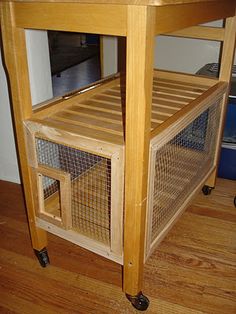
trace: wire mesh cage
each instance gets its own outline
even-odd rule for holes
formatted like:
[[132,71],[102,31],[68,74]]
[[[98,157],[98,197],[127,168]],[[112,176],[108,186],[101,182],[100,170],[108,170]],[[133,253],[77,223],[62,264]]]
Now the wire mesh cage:
[[[44,139],[36,138],[36,147],[38,162],[39,165],[50,167],[50,169],[57,169],[70,174],[71,206],[72,229],[76,230],[80,233],[105,244],[110,244],[110,228],[111,206],[111,160],[107,158],[73,148],[68,146],[55,143]],[[43,176],[43,195],[45,203],[49,203],[51,198],[55,202],[59,203],[59,199],[58,195],[60,188],[58,181],[48,176]],[[56,207],[58,214],[53,216],[61,216],[60,211],[60,205]],[[48,212],[52,211],[52,208],[47,208]]]
[[[119,263],[123,265],[123,235],[125,210],[124,206],[125,146],[125,134],[120,86],[120,80],[115,80],[108,86],[102,85],[85,100],[80,94],[73,96],[68,103],[63,100],[58,110],[47,113],[47,109],[39,114],[40,119],[25,121],[25,131],[28,143],[28,159],[38,183],[34,192],[36,213],[36,225],[54,234]],[[222,108],[221,104],[226,88],[226,83],[207,80],[204,84],[198,80],[190,82],[188,77],[163,73],[157,78],[160,90],[157,98],[153,97],[151,123],[147,205],[146,228],[146,259],[187,206],[192,198],[208,179],[216,167],[216,153],[219,142],[219,121]]]
[[177,213],[188,197],[199,184],[207,173],[214,165],[215,154],[218,124],[220,116],[220,100],[213,104],[199,115],[194,117],[189,124],[185,125],[182,129],[170,132],[169,138],[167,137],[161,144],[157,143],[152,147],[151,159],[152,167],[152,173],[149,174],[151,182],[150,186],[149,195],[150,201],[149,216],[150,220],[148,224],[150,229],[148,242],[150,247],[154,245],[163,230]]

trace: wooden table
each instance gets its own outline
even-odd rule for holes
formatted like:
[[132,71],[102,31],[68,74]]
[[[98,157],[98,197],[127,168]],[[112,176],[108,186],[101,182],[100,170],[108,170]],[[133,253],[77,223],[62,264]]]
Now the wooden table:
[[[25,156],[27,148],[24,139],[23,121],[34,115],[31,99],[25,40],[25,29],[34,29],[68,31],[120,36],[126,37],[127,52],[126,69],[126,133],[125,143],[126,147],[125,160],[125,212],[124,235],[124,277],[123,289],[134,306],[141,309],[147,308],[148,303],[141,293],[142,287],[147,190],[147,178],[149,153],[152,80],[154,36],[161,34],[172,33],[177,36],[218,40],[223,42],[220,80],[229,82],[234,53],[236,24],[234,0],[125,0],[60,0],[31,0],[25,1],[18,0],[14,1],[1,1],[1,23],[5,60],[10,81],[15,123],[22,176],[28,213],[32,244],[36,251],[41,252],[47,246],[47,239],[45,231],[35,226],[35,212],[32,194],[32,183],[30,170]],[[220,30],[209,27],[200,27],[195,25],[226,17],[225,29]],[[215,173],[205,182],[209,187],[214,187]],[[223,126],[224,108],[222,114],[221,131]],[[220,146],[220,138],[217,145]]]

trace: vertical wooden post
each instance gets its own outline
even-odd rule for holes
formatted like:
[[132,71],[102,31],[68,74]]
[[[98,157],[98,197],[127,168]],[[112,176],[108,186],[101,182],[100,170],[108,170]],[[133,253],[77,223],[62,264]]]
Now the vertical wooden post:
[[125,143],[126,147],[125,174],[125,212],[124,235],[124,292],[132,296],[136,295],[141,291],[143,274],[145,226],[147,190],[148,165],[150,136],[152,92],[153,68],[154,32],[155,26],[155,8],[142,6],[128,6],[127,29],[127,55],[126,78],[126,128]]
[[[234,60],[235,47],[236,37],[236,16],[232,17],[226,18],[225,29],[225,35],[223,43],[222,50],[220,69],[219,79],[228,82],[230,85],[232,74],[232,68]],[[215,186],[215,182],[217,174],[217,170],[219,162],[221,143],[224,129],[224,125],[228,100],[229,92],[229,88],[227,94],[225,94],[222,107],[221,114],[221,118],[219,126],[219,135],[217,139],[216,148],[216,152],[215,161],[216,169],[207,180],[206,185],[213,187]]]
[[26,204],[28,213],[28,217],[32,243],[34,249],[40,250],[46,246],[47,242],[46,232],[40,229],[35,226],[34,203],[33,198],[31,176],[31,171],[27,164],[26,155],[26,145],[24,137],[24,132],[23,121],[32,115],[32,108],[28,70],[27,59],[27,55],[25,41],[25,30],[15,27],[14,14],[14,3],[5,2],[1,4],[1,25],[4,49],[4,58],[11,84],[11,99],[14,113],[15,129],[17,137],[17,146],[20,159],[21,177],[23,181]]

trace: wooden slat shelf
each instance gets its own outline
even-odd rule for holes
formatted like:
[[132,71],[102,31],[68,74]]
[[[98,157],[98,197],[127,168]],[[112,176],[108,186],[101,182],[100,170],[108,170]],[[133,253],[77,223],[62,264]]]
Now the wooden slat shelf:
[[[67,100],[61,99],[60,109],[54,112],[47,114],[51,106],[47,104],[45,112],[42,106],[39,113],[37,111],[31,120],[34,121],[34,117],[38,118],[36,122],[63,129],[80,134],[81,128],[83,128],[83,134],[92,134],[93,138],[104,141],[123,144],[124,142],[124,130],[125,112],[124,108],[125,98],[125,92],[121,89],[120,82],[120,78],[116,78],[110,82],[105,82],[103,86],[98,84],[98,90],[96,94],[96,87],[86,97],[86,92],[79,95],[76,94]],[[157,127],[179,111],[204,94],[209,88],[209,86],[215,85],[218,81],[214,79],[210,81],[208,78],[207,84],[199,84],[197,78],[195,83],[189,83],[189,76],[182,75],[182,81],[173,79],[174,75],[173,72],[168,80],[168,72],[165,78],[159,77],[161,71],[154,71],[151,127],[151,131]],[[192,77],[193,82],[195,77]]]

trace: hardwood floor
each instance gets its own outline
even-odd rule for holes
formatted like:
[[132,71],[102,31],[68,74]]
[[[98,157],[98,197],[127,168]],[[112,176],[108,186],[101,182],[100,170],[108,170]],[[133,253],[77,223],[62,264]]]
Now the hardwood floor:
[[[0,181],[0,313],[20,313],[24,314],[55,313],[137,313],[126,299],[121,290],[122,275],[120,266],[61,239],[49,234],[49,242],[48,249],[50,257],[51,265],[45,269],[40,267],[31,248],[22,193],[19,185],[11,183]],[[236,181],[218,179],[216,188],[210,196],[199,195],[164,240],[145,265],[144,284],[143,292],[150,298],[151,304],[146,313],[165,314],[195,314],[206,313],[219,314],[231,314],[236,313],[236,210],[233,204],[233,199],[236,193]]]

